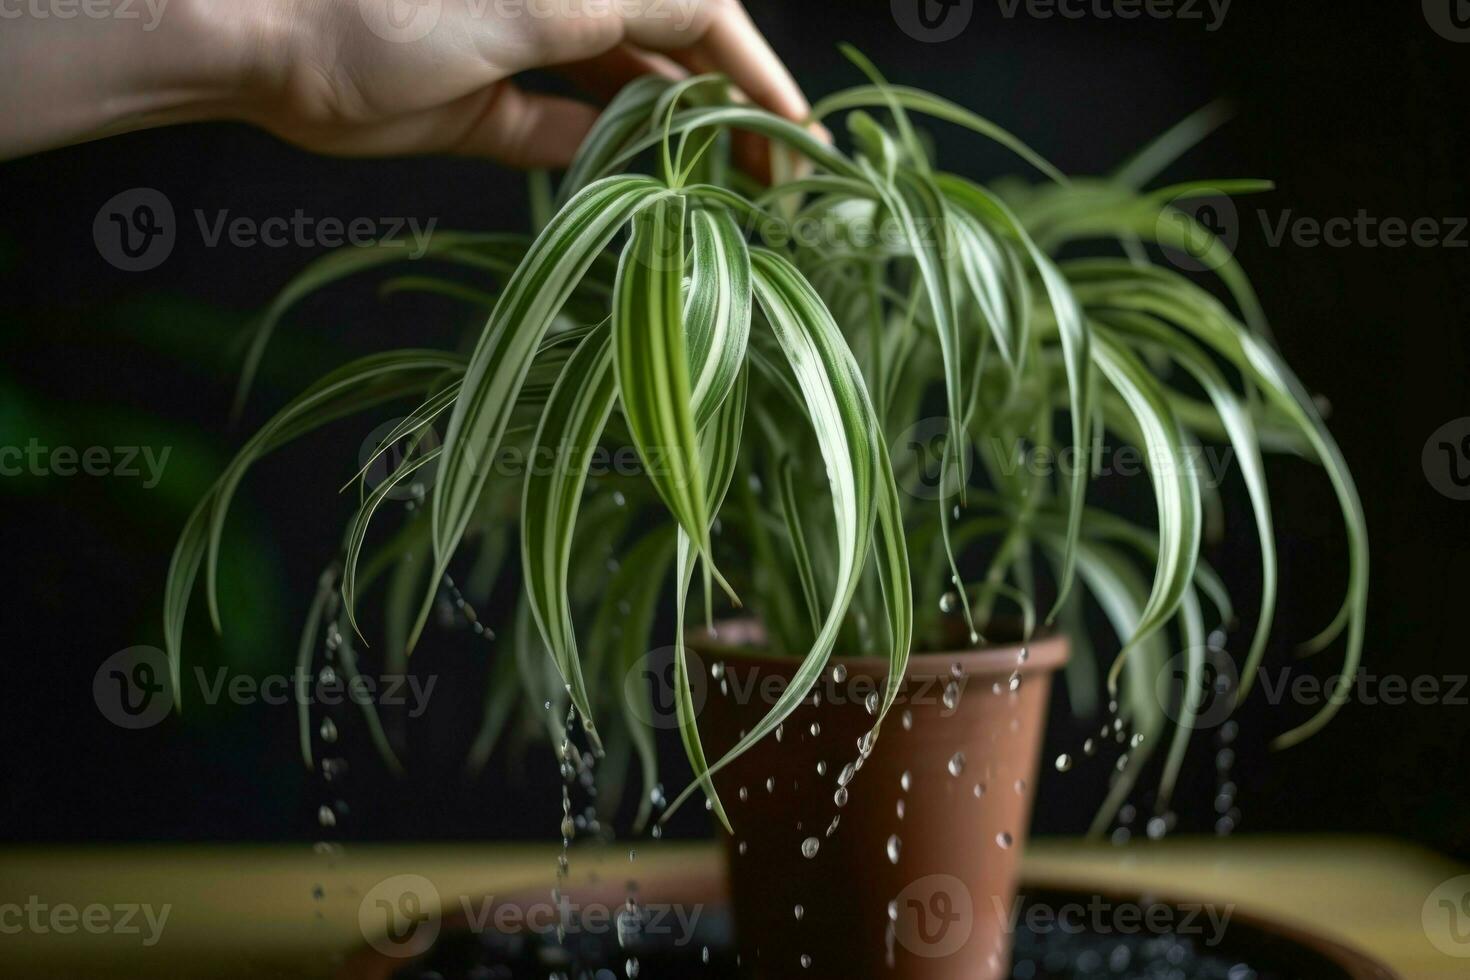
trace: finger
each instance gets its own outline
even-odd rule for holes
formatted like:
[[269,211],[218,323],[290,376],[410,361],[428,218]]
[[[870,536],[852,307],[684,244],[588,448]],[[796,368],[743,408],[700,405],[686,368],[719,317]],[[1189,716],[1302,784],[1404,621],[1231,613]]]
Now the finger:
[[628,83],[643,75],[656,74],[677,81],[687,76],[687,71],[673,60],[660,54],[640,50],[626,44],[621,44],[606,52],[591,58],[558,66],[554,70],[594,97],[606,102]]
[[594,107],[572,99],[524,91],[509,82],[500,82],[479,96],[482,105],[471,106],[459,135],[446,146],[454,154],[490,157],[516,168],[563,167],[569,164],[599,114]]
[[753,102],[794,121],[802,121],[810,112],[810,106],[792,76],[739,3],[729,0],[723,3],[705,35],[694,46],[698,59],[725,73]]

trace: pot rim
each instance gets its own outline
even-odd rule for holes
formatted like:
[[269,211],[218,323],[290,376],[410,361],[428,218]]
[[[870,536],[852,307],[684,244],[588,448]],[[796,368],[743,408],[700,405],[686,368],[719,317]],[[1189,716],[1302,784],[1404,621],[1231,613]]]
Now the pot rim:
[[[947,675],[956,662],[969,675],[1025,674],[1054,671],[1065,665],[1070,657],[1070,644],[1066,635],[1051,629],[1042,629],[1027,643],[1014,642],[946,652],[911,653],[906,677],[927,677]],[[731,635],[764,639],[764,627],[754,616],[715,621],[716,632],[721,635],[713,638],[704,627],[691,628],[685,632],[686,645],[703,655],[734,659],[777,671],[793,672],[800,662],[798,658],[771,653],[767,648],[732,642],[723,637]],[[888,670],[887,658],[872,656],[851,657],[833,654],[832,659],[867,676],[885,676]],[[1023,648],[1029,652],[1023,662],[1018,656]]]

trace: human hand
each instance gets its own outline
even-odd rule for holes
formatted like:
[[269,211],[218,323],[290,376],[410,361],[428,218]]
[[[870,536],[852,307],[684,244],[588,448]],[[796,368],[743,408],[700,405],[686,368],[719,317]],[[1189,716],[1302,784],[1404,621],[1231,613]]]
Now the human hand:
[[[118,19],[33,18],[8,25],[0,40],[0,157],[134,129],[200,119],[242,118],[312,151],[343,155],[464,154],[486,156],[518,167],[567,164],[598,114],[595,106],[572,99],[523,91],[511,77],[530,68],[553,68],[597,97],[607,97],[632,78],[652,70],[675,78],[689,71],[724,73],[754,102],[796,121],[809,112],[803,95],[737,0],[229,0],[171,0],[156,5],[156,21],[142,25]],[[89,64],[89,73],[70,70],[74,64]]]

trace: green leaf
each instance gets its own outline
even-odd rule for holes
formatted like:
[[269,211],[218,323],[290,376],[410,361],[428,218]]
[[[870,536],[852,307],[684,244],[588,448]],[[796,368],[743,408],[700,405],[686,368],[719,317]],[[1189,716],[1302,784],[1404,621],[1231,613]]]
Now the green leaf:
[[603,327],[588,335],[577,347],[552,392],[535,436],[522,497],[521,540],[526,596],[530,610],[596,751],[601,747],[579,657],[568,587],[568,578],[574,534],[587,472],[617,396],[609,331]]
[[410,635],[410,649],[416,641],[428,616],[434,590],[467,526],[488,477],[537,347],[577,282],[625,222],[642,207],[667,192],[658,182],[642,176],[608,177],[577,193],[542,232],[505,288],[473,353],[445,435],[439,475],[432,501],[435,573]]

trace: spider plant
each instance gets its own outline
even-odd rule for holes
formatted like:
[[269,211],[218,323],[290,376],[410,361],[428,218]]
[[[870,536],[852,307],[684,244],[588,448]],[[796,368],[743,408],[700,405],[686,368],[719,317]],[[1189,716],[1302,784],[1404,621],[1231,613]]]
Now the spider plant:
[[[638,79],[613,100],[555,191],[538,179],[535,235],[438,233],[428,257],[442,272],[388,279],[384,291],[431,291],[484,312],[468,353],[394,349],[341,366],[285,406],[248,442],[188,520],[170,568],[163,620],[177,690],[185,611],[199,571],[215,628],[221,528],[246,470],[263,455],[333,420],[401,401],[415,406],[376,449],[409,448],[403,462],[375,487],[357,473],[357,509],[311,608],[300,654],[309,667],[323,629],[350,674],[364,639],[355,614],[362,594],[381,585],[385,660],[398,665],[421,639],[438,595],[470,610],[503,578],[520,596],[503,630],[471,763],[483,762],[520,702],[534,706],[565,755],[582,759],[560,718],[576,716],[588,754],[623,766],[636,752],[644,774],[642,824],[656,773],[644,689],[621,681],[649,650],[659,602],[673,593],[677,725],[696,778],[667,812],[701,789],[725,819],[709,775],[771,733],[802,699],[835,653],[886,655],[891,672],[873,724],[875,739],[915,644],[935,648],[949,619],[981,643],[1001,601],[1018,606],[1023,622],[1077,624],[1090,595],[1121,640],[1105,679],[1118,716],[1145,739],[1116,778],[1096,828],[1131,794],[1167,724],[1152,684],[1179,636],[1191,676],[1160,771],[1160,801],[1173,789],[1198,705],[1208,617],[1233,619],[1228,592],[1200,555],[1206,537],[1221,535],[1214,490],[1191,463],[1202,440],[1229,444],[1253,510],[1261,599],[1236,698],[1244,698],[1267,648],[1277,595],[1276,552],[1263,453],[1290,452],[1323,467],[1345,518],[1350,557],[1344,605],[1312,649],[1346,632],[1346,670],[1326,708],[1277,740],[1288,746],[1316,732],[1340,706],[1361,652],[1368,573],[1365,523],[1350,473],[1311,399],[1272,346],[1261,310],[1239,265],[1179,204],[1205,195],[1267,191],[1265,181],[1221,181],[1143,189],[1165,165],[1219,122],[1212,110],[1188,119],[1107,177],[1070,179],[996,124],[938,96],[885,82],[859,54],[848,52],[870,81],[817,103],[813,123],[845,115],[848,151],[793,123],[732,99],[722,78]],[[713,623],[716,608],[740,607],[764,621],[773,648],[797,659],[795,680],[728,756],[710,760],[701,746],[682,627],[692,617]],[[1110,435],[1144,450],[1154,515],[1145,525],[1089,504],[1090,461]],[[1013,151],[1039,178],[986,184],[936,167],[921,120],[968,128]],[[282,316],[307,293],[401,260],[405,250],[385,246],[326,255],[289,284],[258,324],[241,396]],[[730,166],[730,138],[739,129],[772,143],[781,178],[763,188]],[[921,418],[939,421],[934,460],[889,450]],[[1184,249],[1204,259],[1215,281],[1197,282],[1160,263],[1161,249]],[[1078,466],[1028,473],[1014,455],[1073,452]],[[370,546],[384,502],[410,494],[391,535]],[[640,464],[633,476],[597,464],[627,446]],[[524,475],[498,476],[506,458],[531,461]],[[370,710],[369,729],[394,766],[393,751]],[[302,753],[313,761],[303,706]]]

